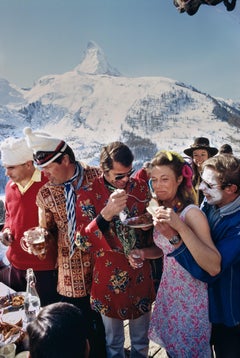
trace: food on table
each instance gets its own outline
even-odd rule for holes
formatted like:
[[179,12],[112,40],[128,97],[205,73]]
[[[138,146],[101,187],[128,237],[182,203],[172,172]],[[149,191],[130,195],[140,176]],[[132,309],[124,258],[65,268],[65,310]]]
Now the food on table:
[[22,295],[15,295],[17,296],[13,296],[12,299],[12,306],[20,306],[24,304],[24,296]]
[[14,335],[21,332],[22,330],[22,319],[20,319],[16,324],[12,324],[7,322],[1,321],[0,322],[0,342],[4,342],[9,338]]
[[23,305],[24,303],[24,293],[12,293],[14,294],[9,294],[5,296],[0,297],[0,308],[4,308],[10,306],[19,307]]

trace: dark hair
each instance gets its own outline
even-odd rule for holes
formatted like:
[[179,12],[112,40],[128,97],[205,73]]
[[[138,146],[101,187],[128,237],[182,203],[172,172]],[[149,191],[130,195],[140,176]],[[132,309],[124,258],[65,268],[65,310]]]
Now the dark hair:
[[63,157],[63,156],[67,154],[69,157],[69,159],[71,163],[75,163],[76,162],[75,155],[71,147],[67,145],[66,149],[64,151],[61,156],[60,156],[56,159],[53,161],[56,163],[61,164]]
[[[169,166],[175,174],[176,179],[183,175],[183,179],[177,190],[177,196],[180,201],[184,207],[190,204],[195,203],[196,197],[191,183],[192,171],[190,165],[186,162],[184,160],[179,154],[172,151],[159,151],[152,160],[152,168],[156,166]],[[183,173],[185,172],[184,167],[187,166],[187,171],[191,176],[187,178]],[[190,186],[189,184],[190,181]]]
[[240,160],[232,155],[228,155],[220,154],[220,155],[213,157],[210,158],[203,163],[203,169],[207,167],[211,168],[212,169],[217,172],[217,174],[218,178],[221,183],[223,189],[228,186],[234,183],[237,187],[237,192],[239,192],[240,190]]
[[220,148],[219,150],[219,154],[233,154],[233,151],[231,145],[227,144],[223,144]]
[[72,304],[64,302],[58,302],[44,307],[40,312],[35,320],[27,326],[27,331],[29,338],[29,349],[31,358],[85,358],[86,342],[86,322],[84,322],[83,316],[81,310]]
[[117,141],[113,142],[102,148],[100,156],[100,166],[103,172],[107,172],[113,168],[113,162],[117,162],[122,164],[123,166],[128,167],[133,163],[134,157],[131,151],[128,146],[121,142]]
[[[191,165],[192,166],[193,174],[193,178],[192,180],[194,188],[200,180],[201,176],[201,173],[199,172],[199,168],[195,163],[193,159]],[[211,156],[208,150],[204,148],[203,150],[206,150],[208,154],[208,160]]]

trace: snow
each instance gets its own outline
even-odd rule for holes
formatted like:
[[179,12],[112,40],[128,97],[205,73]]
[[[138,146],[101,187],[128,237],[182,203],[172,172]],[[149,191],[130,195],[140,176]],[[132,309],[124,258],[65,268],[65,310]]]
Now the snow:
[[[181,83],[172,79],[164,77],[144,77],[132,78],[121,76],[119,72],[108,63],[105,55],[101,48],[94,42],[89,42],[87,49],[80,64],[72,70],[62,74],[52,74],[41,77],[29,91],[18,90],[4,80],[0,81],[0,92],[6,103],[0,107],[0,122],[2,138],[12,135],[22,135],[22,131],[25,126],[30,126],[34,129],[40,129],[65,140],[72,146],[78,158],[91,163],[97,163],[101,146],[111,141],[118,140],[127,134],[131,138],[129,146],[133,143],[135,138],[140,138],[139,150],[148,140],[159,149],[173,149],[181,153],[187,147],[192,144],[195,137],[204,136],[209,137],[211,145],[218,147],[224,143],[230,143],[236,155],[239,155],[239,128],[228,123],[228,119],[233,117],[240,118],[239,104],[214,98],[208,94],[202,93],[188,84]],[[149,160],[153,153],[149,150],[146,158],[140,158],[138,148],[135,148],[137,161]],[[15,97],[10,95],[15,92]]]

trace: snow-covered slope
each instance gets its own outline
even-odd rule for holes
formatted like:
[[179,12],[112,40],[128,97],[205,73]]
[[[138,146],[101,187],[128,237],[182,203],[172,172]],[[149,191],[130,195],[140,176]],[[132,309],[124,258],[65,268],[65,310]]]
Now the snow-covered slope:
[[120,139],[128,143],[133,150],[138,164],[150,158],[159,148],[172,149],[181,152],[191,144],[195,136],[207,136],[210,140],[211,144],[218,147],[224,143],[230,143],[238,156],[239,154],[239,143],[240,105],[211,97],[209,94],[202,93],[191,86],[165,77],[145,77],[131,78],[120,75],[119,71],[110,66],[103,52],[94,42],[90,42],[80,64],[70,71],[63,74],[53,75],[47,75],[39,79],[30,90],[18,90],[11,102],[10,89],[0,83],[0,90],[5,94],[7,99],[0,109],[0,125],[2,138],[11,135],[21,135],[24,126],[45,130],[66,140],[74,149],[78,157],[89,162],[98,162],[99,151],[101,146],[111,141]]

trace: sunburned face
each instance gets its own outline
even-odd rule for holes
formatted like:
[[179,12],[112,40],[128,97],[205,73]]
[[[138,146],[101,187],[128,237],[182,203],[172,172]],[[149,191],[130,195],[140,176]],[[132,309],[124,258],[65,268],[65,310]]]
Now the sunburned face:
[[203,193],[206,198],[207,202],[211,205],[215,205],[222,206],[224,192],[221,188],[221,184],[220,184],[218,179],[217,174],[213,169],[206,167],[205,167],[202,174],[202,181],[201,181],[199,189],[203,191]]
[[61,162],[61,164],[55,163],[50,163],[50,164],[46,166],[41,170],[45,173],[44,174],[52,184],[61,184],[65,182],[68,178],[66,176],[66,171],[64,166]]
[[170,203],[175,199],[177,192],[178,187],[182,181],[182,177],[176,178],[175,174],[171,168],[169,166],[165,165],[160,165],[162,166],[154,166],[151,172],[151,179],[153,188],[156,195],[158,199],[165,202],[166,203]]

